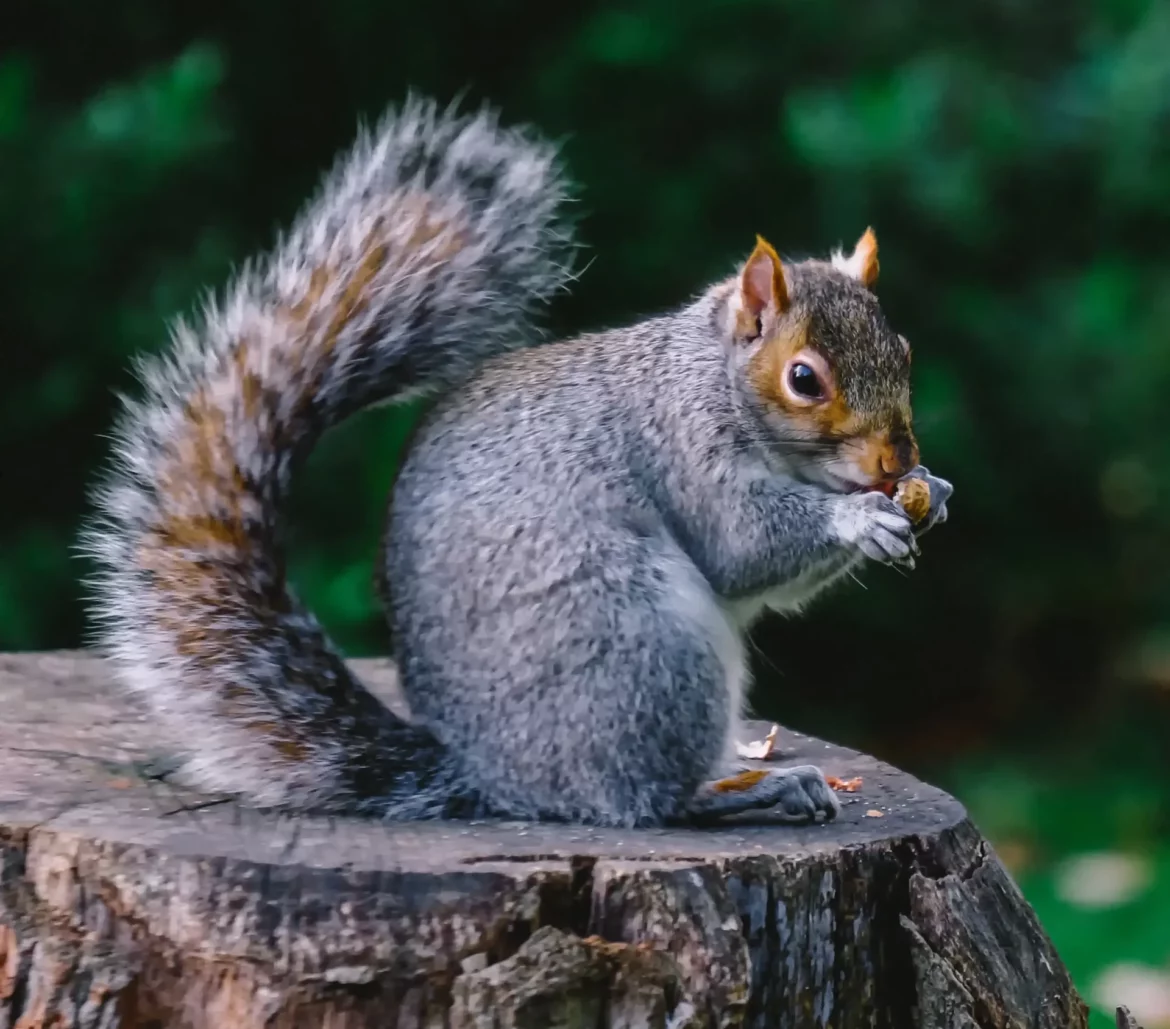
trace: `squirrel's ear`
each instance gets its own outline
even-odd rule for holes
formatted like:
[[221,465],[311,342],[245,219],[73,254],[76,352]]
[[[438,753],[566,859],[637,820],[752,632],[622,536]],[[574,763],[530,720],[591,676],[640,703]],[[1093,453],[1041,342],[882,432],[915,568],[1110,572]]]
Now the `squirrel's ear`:
[[872,228],[868,228],[856,244],[852,254],[848,258],[839,250],[832,255],[832,263],[834,267],[860,282],[868,288],[872,288],[877,280],[880,266],[878,259],[878,245],[876,236]]
[[757,320],[771,306],[776,314],[785,310],[789,303],[789,294],[782,263],[775,249],[761,237],[757,236],[757,245],[744,266],[741,275],[741,297],[744,311]]

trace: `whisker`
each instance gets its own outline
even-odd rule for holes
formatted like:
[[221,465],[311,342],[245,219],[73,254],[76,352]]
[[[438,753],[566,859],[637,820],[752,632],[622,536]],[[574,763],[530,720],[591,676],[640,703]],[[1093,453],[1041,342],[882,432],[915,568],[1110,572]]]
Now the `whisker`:
[[785,673],[767,653],[766,653],[749,633],[747,637],[748,644],[752,651],[759,656],[766,665],[779,677],[785,677]]

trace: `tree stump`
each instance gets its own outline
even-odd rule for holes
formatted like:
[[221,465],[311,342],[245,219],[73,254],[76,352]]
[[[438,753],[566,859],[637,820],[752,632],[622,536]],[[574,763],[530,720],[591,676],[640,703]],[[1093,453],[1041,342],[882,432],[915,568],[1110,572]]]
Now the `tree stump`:
[[[500,823],[377,824],[363,821],[279,817],[174,785],[151,724],[110,683],[103,663],[83,654],[0,655],[0,1029],[346,1029],[426,1027],[493,1029],[724,1027],[1084,1027],[1087,1014],[1050,942],[1004,868],[953,798],[873,758],[794,733],[781,735],[782,759],[818,763],[831,775],[864,780],[835,823],[793,827],[758,818],[707,830],[605,831],[583,827]],[[359,661],[357,673],[399,709],[389,662]]]

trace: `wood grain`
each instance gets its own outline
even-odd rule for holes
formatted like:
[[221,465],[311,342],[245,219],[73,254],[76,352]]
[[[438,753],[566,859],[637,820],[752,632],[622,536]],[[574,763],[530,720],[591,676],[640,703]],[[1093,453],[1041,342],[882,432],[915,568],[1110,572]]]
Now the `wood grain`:
[[[0,655],[0,1029],[354,1029],[398,1027],[710,1027],[1084,1027],[1087,1016],[1053,947],[1000,862],[953,797],[871,757],[785,730],[779,739],[782,760],[819,763],[829,775],[864,780],[831,825],[789,826],[759,816],[714,829],[625,831],[516,823],[379,823],[280,816],[186,790],[170,774],[176,762],[147,719],[111,685],[102,662],[84,653]],[[353,668],[392,705],[401,709],[389,661],[356,661]]]

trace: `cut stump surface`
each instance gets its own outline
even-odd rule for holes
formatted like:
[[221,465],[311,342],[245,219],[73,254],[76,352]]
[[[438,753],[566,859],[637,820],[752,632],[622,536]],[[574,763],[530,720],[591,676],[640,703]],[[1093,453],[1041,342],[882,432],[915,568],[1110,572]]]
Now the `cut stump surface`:
[[[792,827],[758,818],[704,830],[625,831],[516,823],[421,823],[386,825],[356,820],[281,817],[183,789],[169,780],[167,754],[149,720],[111,684],[105,664],[83,653],[0,655],[0,1029],[290,1029],[700,1027],[1084,1027],[1087,1015],[1056,952],[1004,868],[953,797],[873,758],[788,731],[779,736],[782,762],[819,764],[828,775],[864,780],[834,823]],[[389,661],[355,661],[354,668],[391,706],[400,707]]]

